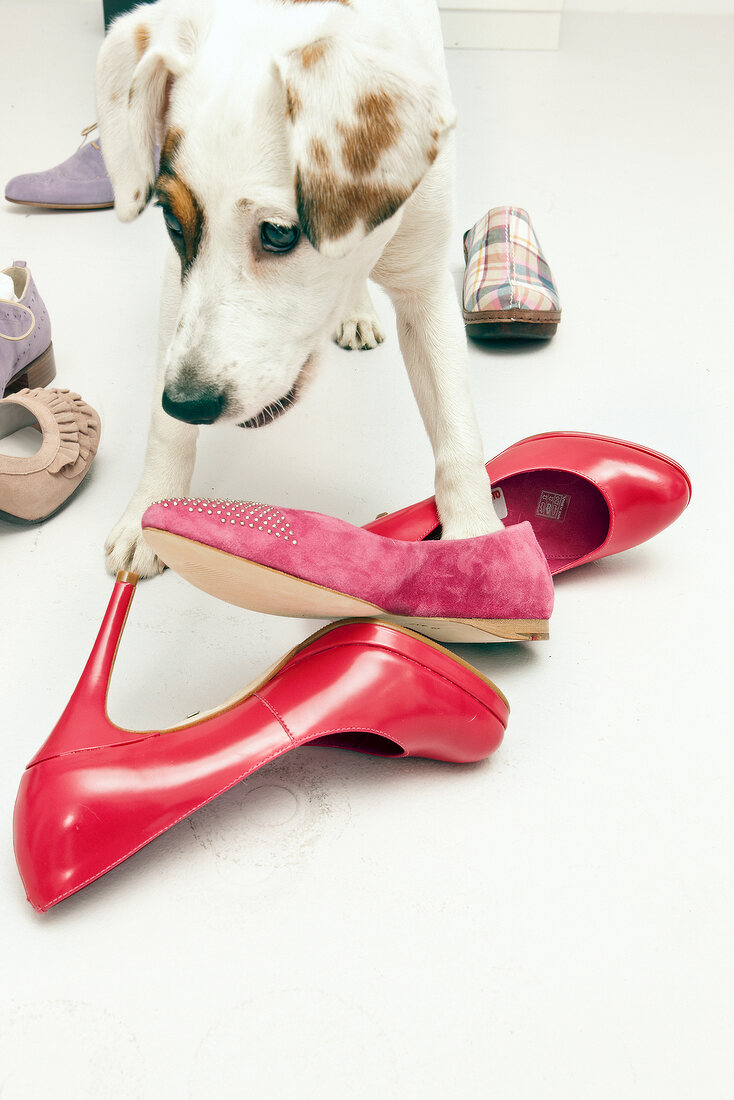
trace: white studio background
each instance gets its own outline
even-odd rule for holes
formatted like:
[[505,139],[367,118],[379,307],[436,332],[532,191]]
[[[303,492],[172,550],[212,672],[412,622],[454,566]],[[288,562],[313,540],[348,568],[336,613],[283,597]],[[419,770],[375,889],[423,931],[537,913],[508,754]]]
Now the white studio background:
[[[568,12],[583,12],[637,14],[686,14],[697,15],[734,14],[734,0],[565,0],[564,10]],[[533,8],[532,0],[528,0],[528,7]]]

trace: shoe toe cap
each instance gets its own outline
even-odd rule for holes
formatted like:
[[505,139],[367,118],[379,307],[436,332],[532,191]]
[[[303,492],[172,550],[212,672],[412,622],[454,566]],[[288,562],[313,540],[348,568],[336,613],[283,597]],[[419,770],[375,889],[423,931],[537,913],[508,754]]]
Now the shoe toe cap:
[[9,201],[22,202],[31,202],[42,201],[46,198],[47,184],[45,173],[30,173],[16,176],[9,180],[5,188],[5,196]]
[[616,483],[609,494],[614,514],[614,541],[620,549],[631,547],[652,538],[677,520],[691,501],[691,481],[684,469],[666,456],[642,452],[637,460],[632,460],[627,467],[624,478],[615,478]]
[[5,198],[11,202],[37,204],[51,204],[62,206],[108,205],[113,203],[114,197],[111,183],[108,177],[104,175],[92,178],[77,178],[75,173],[70,174],[59,168],[42,172],[22,174],[12,178],[5,186]]
[[464,299],[464,309],[468,312],[527,311],[531,313],[555,313],[560,311],[560,304],[550,292],[536,286],[529,287],[505,284],[487,284],[472,292],[465,288]]

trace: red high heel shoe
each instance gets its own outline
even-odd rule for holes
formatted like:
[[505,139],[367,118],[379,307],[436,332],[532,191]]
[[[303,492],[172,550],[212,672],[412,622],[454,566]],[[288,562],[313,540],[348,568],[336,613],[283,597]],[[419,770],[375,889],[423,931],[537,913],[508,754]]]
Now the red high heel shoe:
[[[509,526],[529,521],[547,561],[552,575],[637,546],[661,532],[681,515],[691,500],[691,481],[683,467],[669,457],[638,444],[590,433],[558,432],[532,436],[515,443],[486,464],[500,518]],[[397,540],[419,541],[436,536],[441,526],[433,497],[391,513],[382,513],[364,529]]]
[[117,727],[106,715],[106,697],[117,650],[137,581],[136,575],[120,572],[95,645],[76,689],[55,729],[24,772],[14,808],[14,844],[16,860],[30,903],[43,912],[106,873],[173,825],[279,755],[304,744],[339,747],[382,756],[422,756],[451,762],[473,762],[488,756],[500,745],[510,712],[506,699],[490,681],[439,645],[398,626],[370,620],[332,624],[314,634],[238,695],[219,707],[171,729],[136,732]]

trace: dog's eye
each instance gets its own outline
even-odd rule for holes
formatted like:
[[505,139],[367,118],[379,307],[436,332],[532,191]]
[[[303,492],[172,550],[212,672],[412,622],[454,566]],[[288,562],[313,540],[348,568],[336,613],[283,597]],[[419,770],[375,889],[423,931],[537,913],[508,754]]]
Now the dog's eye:
[[182,238],[183,234],[182,228],[179,222],[168,210],[164,209],[164,219],[169,232],[173,237]]
[[293,249],[299,240],[301,230],[295,225],[284,225],[272,222],[263,222],[260,226],[261,243],[264,250],[277,253],[284,253]]

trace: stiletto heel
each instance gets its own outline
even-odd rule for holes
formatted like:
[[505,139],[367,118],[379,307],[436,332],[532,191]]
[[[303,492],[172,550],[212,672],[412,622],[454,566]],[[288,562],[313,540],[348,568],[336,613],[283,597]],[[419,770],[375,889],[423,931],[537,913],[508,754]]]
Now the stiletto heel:
[[301,745],[332,746],[384,756],[424,756],[446,761],[469,762],[484,758],[500,745],[510,712],[506,699],[492,683],[442,647],[393,624],[367,620],[348,621],[327,626],[302,643],[238,695],[214,709],[170,729],[136,732],[114,725],[106,711],[107,690],[138,577],[120,573],[96,640],[76,689],[55,729],[23,773],[13,816],[16,861],[31,905],[43,912],[106,873],[169,828],[274,758]]

